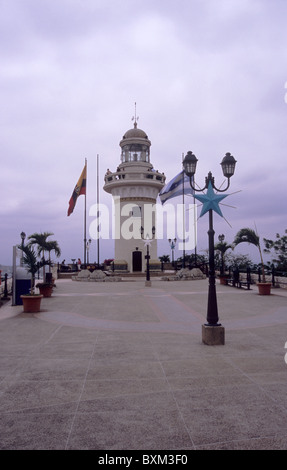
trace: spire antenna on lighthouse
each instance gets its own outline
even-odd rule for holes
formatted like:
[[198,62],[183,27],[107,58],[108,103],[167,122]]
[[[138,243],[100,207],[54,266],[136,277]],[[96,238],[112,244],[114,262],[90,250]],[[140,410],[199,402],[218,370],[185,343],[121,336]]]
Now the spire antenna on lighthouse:
[[136,101],[135,103],[135,115],[132,117],[132,121],[136,121],[134,123],[134,128],[137,128],[137,122],[139,119],[138,115],[137,117],[136,108]]

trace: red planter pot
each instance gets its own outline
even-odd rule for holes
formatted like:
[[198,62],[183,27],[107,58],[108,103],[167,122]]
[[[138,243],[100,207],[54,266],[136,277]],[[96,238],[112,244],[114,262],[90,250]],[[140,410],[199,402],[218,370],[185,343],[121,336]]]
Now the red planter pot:
[[261,283],[257,283],[258,288],[259,292],[259,295],[270,295],[271,293],[271,288],[272,284],[268,282],[263,283],[262,281]]
[[226,283],[226,279],[228,279],[228,276],[226,275],[222,275],[224,276],[219,276],[220,283],[221,285],[225,285]]
[[40,311],[41,301],[43,297],[43,295],[22,295],[19,297],[21,297],[23,304],[24,313],[36,313]]
[[53,286],[52,284],[44,286],[39,286],[39,290],[41,295],[43,295],[43,297],[50,297],[52,296]]

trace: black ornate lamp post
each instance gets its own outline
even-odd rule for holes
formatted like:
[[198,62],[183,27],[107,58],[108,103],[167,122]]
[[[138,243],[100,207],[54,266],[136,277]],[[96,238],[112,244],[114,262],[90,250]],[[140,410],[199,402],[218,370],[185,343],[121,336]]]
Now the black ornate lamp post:
[[89,252],[91,243],[91,239],[89,239],[86,243],[87,259],[87,264],[89,264]]
[[[149,234],[146,234],[146,236],[144,239],[144,229],[145,228],[141,227],[141,236],[144,241],[145,239],[145,244],[147,247],[147,253],[145,257],[146,261],[147,259],[146,268],[146,281],[145,285],[147,286],[151,286],[150,275],[150,268],[149,259],[150,261],[149,247],[151,243],[152,239],[149,238]],[[152,238],[154,238],[155,232],[155,228],[153,225],[152,230]]]
[[[20,237],[21,235],[21,241],[22,239],[21,244],[23,250],[24,244],[24,243],[26,236],[25,232],[21,232]],[[23,262],[23,251],[22,249],[21,262],[20,260],[20,264],[22,267],[24,263]]]
[[[224,273],[224,264],[223,251],[221,251],[221,262],[220,273],[223,277]],[[222,234],[218,236],[219,243],[222,245],[224,241],[225,237],[225,236],[226,235]]]
[[176,244],[177,240],[175,237],[172,241],[172,239],[168,239],[172,253],[172,265],[174,268],[174,251]]
[[230,178],[234,175],[236,161],[233,156],[229,153],[226,154],[221,163],[223,174],[228,180],[227,185],[225,189],[216,188],[213,175],[210,171],[205,179],[205,186],[200,189],[195,188],[192,181],[196,171],[197,159],[195,155],[189,150],[183,161],[183,167],[186,174],[190,179],[190,184],[194,192],[201,192],[207,188],[207,193],[204,195],[194,197],[204,203],[203,206],[201,216],[208,211],[209,215],[209,228],[208,232],[209,242],[209,286],[208,295],[207,318],[207,324],[202,325],[206,327],[212,327],[212,331],[204,332],[203,341],[207,344],[224,344],[224,330],[220,332],[214,330],[214,327],[222,327],[218,322],[219,318],[218,313],[216,292],[215,279],[214,245],[213,209],[221,215],[221,211],[218,205],[220,200],[227,196],[221,196],[214,193],[214,189],[219,193],[225,192],[230,187]]

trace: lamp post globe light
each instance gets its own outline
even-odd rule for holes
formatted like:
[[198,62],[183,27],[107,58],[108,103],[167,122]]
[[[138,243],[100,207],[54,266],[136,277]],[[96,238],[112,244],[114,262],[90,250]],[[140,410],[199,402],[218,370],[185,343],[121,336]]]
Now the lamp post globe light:
[[149,238],[149,234],[146,234],[145,238],[144,235],[144,229],[145,228],[141,227],[141,236],[144,241],[147,248],[147,253],[145,257],[146,261],[147,259],[146,266],[146,280],[145,285],[146,287],[150,287],[151,286],[150,275],[150,268],[149,259],[150,261],[149,247],[155,234],[155,228],[153,225],[152,230],[152,239]]
[[225,189],[220,189],[215,186],[214,178],[210,171],[205,179],[205,186],[202,188],[196,188],[193,183],[193,179],[196,171],[197,157],[189,150],[183,161],[183,168],[185,173],[190,179],[190,185],[194,192],[201,192],[206,189],[207,193],[203,195],[193,196],[204,204],[200,216],[204,215],[207,211],[209,214],[209,228],[208,232],[209,248],[209,283],[208,294],[207,317],[207,323],[202,326],[202,339],[205,344],[215,345],[216,344],[224,344],[224,329],[219,322],[216,291],[215,272],[214,247],[214,236],[215,232],[213,226],[213,210],[222,216],[219,206],[220,201],[228,195],[215,195],[214,190],[218,193],[223,193],[230,187],[230,179],[233,175],[235,171],[236,159],[229,153],[226,154],[221,163],[223,174],[228,180]]

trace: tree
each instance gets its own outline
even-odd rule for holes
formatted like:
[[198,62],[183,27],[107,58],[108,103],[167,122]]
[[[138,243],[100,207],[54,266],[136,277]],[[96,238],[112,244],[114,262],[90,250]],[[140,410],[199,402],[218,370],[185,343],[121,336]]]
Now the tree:
[[[189,254],[185,254],[184,260],[186,265],[200,266],[207,265],[208,263],[207,257],[205,255],[201,255],[192,253],[193,254],[187,255]],[[183,264],[183,257],[180,257],[176,259],[179,264]]]
[[27,270],[31,275],[31,294],[35,293],[34,292],[35,286],[35,276],[38,270],[46,264],[48,264],[48,262],[43,259],[39,262],[37,260],[37,255],[35,251],[32,246],[23,244],[18,246],[19,249],[22,250],[23,254],[23,264],[26,266]]
[[159,259],[161,262],[165,262],[169,263],[170,261],[170,256],[168,255],[163,255],[159,257]]
[[231,268],[236,268],[240,270],[245,271],[249,269],[256,271],[258,270],[258,266],[252,262],[252,261],[249,256],[249,255],[244,254],[228,253],[225,257],[225,263]]
[[221,275],[223,275],[225,270],[224,260],[226,251],[233,248],[232,245],[231,245],[224,241],[224,235],[221,235],[218,237],[220,241],[216,244],[215,244],[214,248],[215,250],[220,252],[221,258],[221,264],[220,271]]
[[244,228],[240,230],[239,230],[235,237],[233,244],[236,246],[241,243],[246,242],[254,245],[258,248],[260,256],[262,268],[262,275],[264,284],[266,282],[264,266],[262,252],[260,244],[260,239],[258,235],[253,229],[248,228]]
[[44,258],[45,250],[46,252],[47,238],[52,235],[54,234],[50,232],[45,232],[43,233],[35,233],[29,236],[28,235],[28,240],[30,240],[29,244],[30,246],[35,245],[37,246],[37,251],[38,255],[40,258]]
[[[273,253],[276,257],[271,260],[275,265],[278,270],[287,271],[287,235],[280,236],[277,232],[275,241],[268,239],[263,238],[265,246],[264,252],[269,254]],[[287,234],[287,228],[284,233]]]
[[47,241],[46,246],[46,251],[48,251],[49,255],[49,271],[50,273],[51,263],[51,251],[54,251],[56,256],[59,257],[61,254],[61,250],[59,246],[57,241]]
[[[51,251],[55,251],[56,256],[60,256],[61,252],[57,242],[55,241],[49,241],[46,239],[50,236],[55,235],[51,232],[46,232],[42,233],[35,233],[29,236],[28,239],[30,240],[29,245],[30,246],[36,245],[37,249],[38,256],[41,258],[44,263],[43,266],[43,282],[45,273],[44,270],[44,266],[49,263],[49,267],[51,263],[50,259],[50,255]],[[49,262],[45,262],[45,254],[46,250],[49,254]]]

